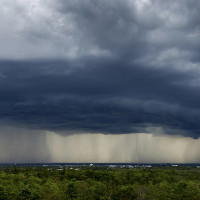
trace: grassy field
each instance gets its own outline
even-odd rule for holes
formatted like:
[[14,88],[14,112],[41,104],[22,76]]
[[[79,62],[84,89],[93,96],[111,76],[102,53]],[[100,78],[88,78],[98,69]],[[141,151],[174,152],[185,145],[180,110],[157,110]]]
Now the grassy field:
[[0,200],[36,200],[40,199],[49,200],[60,200],[64,199],[83,200],[129,200],[133,199],[148,200],[200,200],[200,169],[193,167],[165,167],[126,169],[122,169],[116,168],[112,169],[91,167],[73,168],[43,167],[0,167]]

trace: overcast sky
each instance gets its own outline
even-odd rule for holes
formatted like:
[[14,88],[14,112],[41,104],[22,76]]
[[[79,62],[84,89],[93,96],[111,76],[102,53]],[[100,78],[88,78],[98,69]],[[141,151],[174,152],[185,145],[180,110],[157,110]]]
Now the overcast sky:
[[[155,135],[161,132],[169,137],[178,136],[192,139],[197,139],[200,135],[200,19],[200,0],[169,0],[165,1],[159,0],[36,0],[29,1],[25,0],[1,0],[0,6],[0,126],[24,128],[31,131],[38,130],[42,132],[51,131],[62,135],[91,133],[99,137],[95,133],[108,134],[134,134],[146,133]],[[1,133],[4,138],[8,135],[2,128]],[[17,138],[17,133],[11,127],[12,132]]]

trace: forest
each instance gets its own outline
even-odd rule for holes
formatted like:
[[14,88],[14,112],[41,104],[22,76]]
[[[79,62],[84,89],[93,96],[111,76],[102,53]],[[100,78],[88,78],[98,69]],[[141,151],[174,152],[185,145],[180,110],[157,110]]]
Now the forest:
[[200,200],[200,169],[195,167],[165,167],[143,168],[124,169],[116,168],[111,169],[107,168],[86,167],[74,168],[65,167],[61,168],[55,167],[18,167],[14,166],[10,167],[0,167],[0,200],[66,200],[70,199],[75,200],[144,200]]

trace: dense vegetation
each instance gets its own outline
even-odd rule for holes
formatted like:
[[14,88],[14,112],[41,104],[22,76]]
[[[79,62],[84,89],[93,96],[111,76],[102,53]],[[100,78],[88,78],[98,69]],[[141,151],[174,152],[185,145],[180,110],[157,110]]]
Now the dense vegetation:
[[78,170],[74,169],[63,169],[42,167],[32,168],[7,167],[5,168],[0,168],[0,200],[37,200],[41,199],[50,200],[63,200],[67,199],[80,200],[129,200],[134,199],[153,200],[200,200],[200,169],[191,167],[169,168],[165,167],[161,168],[137,169],[124,169],[82,168]]

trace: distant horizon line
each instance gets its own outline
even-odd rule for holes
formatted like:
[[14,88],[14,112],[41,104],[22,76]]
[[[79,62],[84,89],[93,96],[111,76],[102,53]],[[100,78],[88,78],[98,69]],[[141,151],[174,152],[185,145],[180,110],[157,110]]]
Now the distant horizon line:
[[139,165],[146,164],[164,164],[162,165],[171,164],[177,164],[181,165],[188,164],[200,164],[200,162],[190,162],[182,163],[176,162],[178,163],[174,162],[0,162],[0,165],[5,164],[141,164]]

